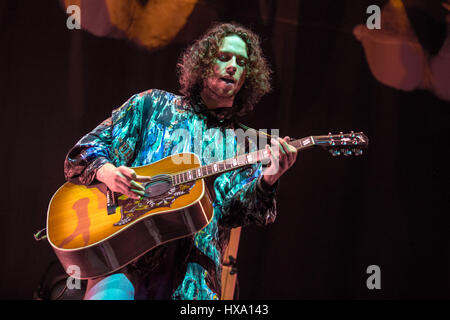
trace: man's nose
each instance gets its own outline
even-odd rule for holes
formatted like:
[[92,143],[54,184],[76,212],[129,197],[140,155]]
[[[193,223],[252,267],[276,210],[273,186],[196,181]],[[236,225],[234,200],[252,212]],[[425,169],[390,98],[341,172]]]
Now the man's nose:
[[226,68],[227,73],[231,75],[234,75],[237,70],[237,66],[236,59],[234,56],[232,59],[230,59],[229,63]]

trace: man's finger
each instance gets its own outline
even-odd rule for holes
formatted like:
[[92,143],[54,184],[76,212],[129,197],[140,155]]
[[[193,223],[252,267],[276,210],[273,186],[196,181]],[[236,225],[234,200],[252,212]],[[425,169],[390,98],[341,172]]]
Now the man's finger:
[[117,171],[116,172],[117,176],[121,178],[120,180],[126,180],[127,178],[121,173],[123,172]]
[[[285,152],[283,148],[280,143],[281,138],[276,139],[272,138],[271,140],[273,148],[274,146],[277,151],[278,149],[278,154],[282,153],[286,153]],[[280,151],[281,149],[281,153]],[[273,149],[272,150],[273,152]]]
[[271,165],[277,172],[280,168],[280,159],[281,157],[279,151],[278,152],[274,152],[272,148],[272,147],[269,146],[269,154],[271,161]]
[[135,187],[130,183],[130,181],[128,180],[121,180],[120,182],[119,180],[117,184],[121,186],[120,187],[124,190],[128,190],[127,191]]
[[141,197],[141,195],[140,194],[133,191],[132,190],[134,189],[128,189],[127,191],[126,189],[125,195],[126,195],[131,198],[135,200],[139,200]]
[[291,140],[289,136],[287,136],[283,138],[283,145],[285,148],[287,152],[289,160],[289,163],[291,164],[296,161],[297,153],[298,153],[296,148],[289,144],[289,143],[287,142]]
[[281,140],[280,138],[281,144],[286,154],[290,154],[291,152],[291,150],[289,145],[285,140]]
[[145,176],[137,175],[135,179],[134,180],[138,182],[150,182],[152,178],[153,177],[147,176]]
[[136,188],[142,191],[145,191],[145,188],[141,185],[140,184],[133,180],[130,181],[131,186]]
[[269,146],[268,148],[269,150],[269,155],[272,161],[278,161],[279,159],[279,152],[274,152],[274,149],[273,148]]
[[287,143],[286,144],[287,150],[289,158],[289,162],[291,163],[294,162],[297,156],[297,150],[296,148],[292,146]]
[[134,189],[130,189],[131,191],[138,194],[142,196],[145,196],[145,191]]
[[123,166],[122,166],[118,168],[121,173],[128,179],[131,180],[136,178],[136,173],[133,169]]
[[119,188],[120,190],[119,192],[124,195],[130,198],[137,200],[140,198],[140,195],[131,191],[131,189],[127,187],[123,184],[121,184]]
[[[122,194],[124,194],[135,199],[139,199],[139,196],[144,196],[145,194],[145,188],[138,184],[132,180],[130,181],[126,180],[124,181],[120,181],[119,183],[121,187],[121,189],[125,192]],[[134,184],[135,185],[140,187],[139,188],[135,188]]]

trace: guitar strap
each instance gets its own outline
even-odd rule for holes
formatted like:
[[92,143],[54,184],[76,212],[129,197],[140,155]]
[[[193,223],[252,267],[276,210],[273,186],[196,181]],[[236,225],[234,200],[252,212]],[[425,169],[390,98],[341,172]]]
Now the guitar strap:
[[247,130],[251,130],[255,132],[259,135],[263,135],[269,138],[272,138],[273,136],[265,132],[249,127],[239,122],[236,123],[236,124],[243,129]]
[[208,287],[220,297],[221,293],[219,284],[217,280],[216,270],[216,266],[212,259],[210,258],[196,247],[195,245],[192,245],[191,250],[188,257],[188,262],[193,262],[197,263],[201,266],[207,271],[207,275],[206,280]]
[[[188,262],[195,262],[202,266],[208,272],[206,279],[208,287],[222,299],[232,300],[234,296],[237,274],[235,267],[240,235],[241,227],[230,229],[229,240],[225,253],[224,259],[222,263],[223,267],[221,283],[223,288],[220,288],[216,273],[216,267],[215,263],[192,243],[189,254],[187,256],[184,265]],[[205,181],[207,192],[209,192],[211,200],[215,202],[214,178],[208,177]],[[262,134],[271,138],[271,136],[263,132],[251,128],[240,123],[235,124],[245,130],[252,130],[258,134]]]
[[[238,227],[230,230],[229,241],[224,257],[222,275],[222,282],[221,299],[226,300],[233,300],[235,295],[234,293],[237,281],[237,275],[236,262],[239,243],[241,231],[242,227]],[[249,127],[239,122],[235,124],[245,130],[251,130],[257,133],[257,135],[263,135],[270,138],[272,137],[271,135],[266,133]]]

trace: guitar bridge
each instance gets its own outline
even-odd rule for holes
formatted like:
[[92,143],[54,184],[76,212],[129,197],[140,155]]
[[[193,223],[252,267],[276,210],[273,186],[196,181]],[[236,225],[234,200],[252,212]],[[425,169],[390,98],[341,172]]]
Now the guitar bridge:
[[106,200],[107,214],[110,215],[115,213],[116,212],[116,208],[118,207],[116,203],[116,200],[114,192],[112,192],[108,187],[106,194]]

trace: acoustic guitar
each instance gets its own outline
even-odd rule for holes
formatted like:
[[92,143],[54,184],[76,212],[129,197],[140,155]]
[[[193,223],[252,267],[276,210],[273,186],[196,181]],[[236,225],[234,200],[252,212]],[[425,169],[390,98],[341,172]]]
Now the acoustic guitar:
[[[50,201],[47,217],[47,238],[65,270],[72,266],[78,266],[81,274],[72,277],[84,279],[107,275],[120,269],[161,244],[195,234],[210,223],[213,216],[212,196],[205,183],[205,178],[210,177],[269,159],[268,152],[264,149],[207,165],[202,166],[197,155],[190,153],[183,153],[170,156],[149,165],[133,168],[137,174],[152,177],[150,182],[142,184],[145,188],[145,196],[138,200],[131,199],[124,195],[114,195],[102,184],[87,186],[67,182],[59,188]],[[333,156],[344,155],[360,155],[368,143],[368,138],[362,133],[351,133],[346,134],[311,136],[288,142],[299,151],[315,146],[320,146],[330,151]]]

